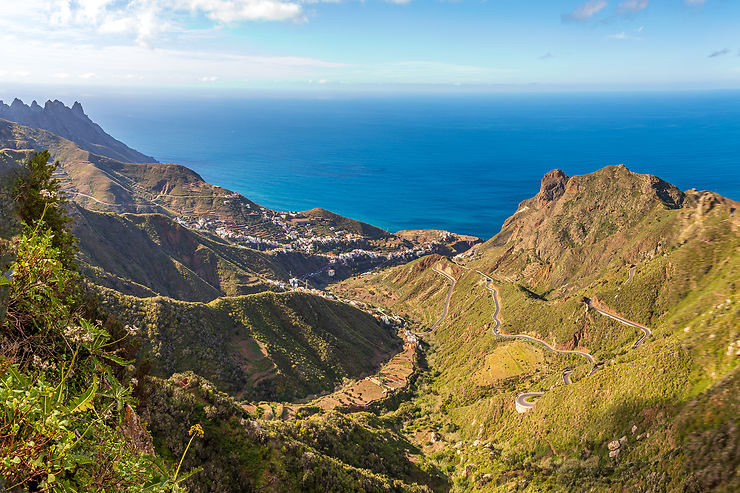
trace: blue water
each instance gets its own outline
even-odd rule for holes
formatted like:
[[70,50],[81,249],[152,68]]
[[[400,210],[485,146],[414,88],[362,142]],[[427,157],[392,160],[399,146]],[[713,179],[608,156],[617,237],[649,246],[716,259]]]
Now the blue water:
[[82,102],[88,114],[119,140],[161,161],[183,164],[199,172],[207,181],[239,192],[262,205],[279,210],[300,210],[321,207],[392,230],[431,227],[490,238],[516,209],[518,202],[536,194],[543,173],[558,167],[570,175],[586,173],[607,165],[623,163],[632,171],[654,174],[680,187],[712,190],[731,198],[740,199],[740,91],[704,93],[557,94],[413,96],[315,99],[305,98],[281,99],[184,99],[180,97],[129,99],[92,98]]

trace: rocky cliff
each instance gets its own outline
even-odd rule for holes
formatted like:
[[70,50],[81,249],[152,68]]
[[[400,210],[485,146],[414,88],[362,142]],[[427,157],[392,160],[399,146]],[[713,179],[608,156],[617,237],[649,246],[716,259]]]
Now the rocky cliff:
[[70,109],[58,100],[47,101],[43,107],[34,100],[29,107],[20,100],[16,98],[9,106],[0,101],[0,119],[16,122],[29,127],[44,129],[74,142],[87,151],[124,162],[141,163],[152,163],[157,161],[152,157],[147,156],[125,145],[108,134],[87,116],[79,102],[75,102]]

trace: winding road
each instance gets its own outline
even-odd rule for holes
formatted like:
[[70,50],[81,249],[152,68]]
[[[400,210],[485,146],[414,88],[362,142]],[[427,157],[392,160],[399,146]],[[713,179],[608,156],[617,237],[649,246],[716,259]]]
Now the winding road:
[[496,288],[491,286],[492,279],[484,275],[487,279],[486,284],[486,288],[492,292],[492,298],[495,306],[493,315],[494,323],[492,330],[495,336],[508,340],[517,339],[525,340],[534,343],[538,344],[553,352],[564,354],[574,354],[586,358],[589,363],[595,363],[594,358],[589,354],[584,352],[572,350],[559,350],[551,346],[545,342],[525,334],[508,335],[500,333],[499,330],[501,324],[498,316],[500,309],[498,301],[498,294]]
[[[501,334],[499,330],[501,323],[498,317],[500,310],[500,306],[498,300],[498,293],[495,287],[492,286],[493,279],[489,276],[478,270],[475,271],[486,280],[486,287],[492,294],[492,300],[494,307],[492,316],[494,324],[491,330],[495,336],[506,339],[520,339],[539,344],[551,351],[563,354],[574,354],[586,358],[590,363],[594,365],[587,376],[590,376],[602,367],[603,363],[596,363],[593,357],[589,354],[584,352],[571,350],[559,350],[540,340],[524,334],[514,335],[509,335]],[[594,306],[591,298],[586,298],[585,301],[589,308],[593,309],[600,314],[613,319],[625,325],[642,330],[643,334],[641,338],[633,344],[632,349],[639,347],[652,332],[649,328],[626,319],[614,314],[598,308]],[[543,392],[529,392],[520,394],[516,398],[516,404],[518,412],[524,412],[533,407],[535,402],[531,400],[544,394]],[[562,378],[565,385],[572,385],[571,377],[573,370],[567,370],[562,373]]]
[[591,308],[602,315],[610,318],[628,326],[640,329],[643,333],[641,338],[633,344],[632,349],[638,348],[648,336],[652,335],[652,331],[647,327],[628,320],[616,315],[598,308],[594,306],[591,298],[586,298],[585,301],[589,308]]
[[[499,331],[501,324],[499,317],[500,309],[497,289],[492,285],[493,279],[480,271],[475,271],[486,280],[486,288],[492,293],[493,311],[492,318],[494,323],[492,329],[494,336],[508,340],[512,340],[519,339],[538,344],[553,352],[563,354],[574,354],[583,357],[590,363],[594,365],[589,375],[595,372],[597,367],[594,358],[589,354],[584,352],[572,350],[559,350],[551,346],[545,342],[525,334],[510,335],[502,334]],[[517,409],[524,412],[535,405],[533,398],[538,397],[544,394],[543,392],[530,392],[519,394],[516,398]],[[565,370],[562,375],[564,385],[571,385],[572,383],[570,376],[574,370]]]
[[570,385],[572,382],[570,378],[570,376],[573,372],[575,370],[565,370],[562,375],[563,381],[565,385]]
[[[583,357],[593,366],[587,377],[592,375],[603,366],[602,362],[597,362],[589,353],[572,350],[559,350],[541,340],[525,334],[517,334],[513,335],[503,334],[499,331],[502,324],[499,318],[500,308],[497,289],[493,285],[494,280],[488,275],[476,269],[475,272],[485,279],[485,286],[491,293],[493,308],[492,318],[493,324],[491,329],[494,336],[507,340],[523,340],[540,345],[552,352],[563,354],[572,354]],[[642,337],[632,345],[632,349],[639,347],[652,332],[648,327],[631,321],[619,316],[596,307],[590,298],[585,298],[584,301],[588,307],[593,309],[600,314],[613,319],[625,325],[640,329],[643,333]],[[517,395],[515,401],[518,412],[525,412],[535,406],[534,399],[545,394],[543,392],[528,392]],[[450,286],[442,315],[426,334],[432,332],[447,315],[450,300],[456,281],[453,277],[438,269],[434,265],[433,270],[447,278],[451,282]],[[571,376],[574,370],[569,368],[562,373],[562,380],[565,385],[572,385]],[[454,263],[466,270],[474,270],[463,265]],[[630,281],[634,273],[634,266],[630,271]]]
[[533,407],[536,403],[531,399],[544,395],[544,392],[531,392],[519,394],[516,398],[516,404],[518,409],[521,408],[528,409]]
[[450,284],[441,316],[438,319],[430,328],[429,330],[424,332],[416,333],[416,336],[427,335],[433,332],[437,327],[447,316],[450,302],[453,291],[456,284],[456,279],[450,275],[439,269],[435,265],[431,268],[435,272],[445,277],[450,283]]

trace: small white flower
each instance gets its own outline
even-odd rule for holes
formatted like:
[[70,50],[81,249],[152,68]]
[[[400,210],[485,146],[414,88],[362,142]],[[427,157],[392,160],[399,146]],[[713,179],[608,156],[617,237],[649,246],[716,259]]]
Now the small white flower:
[[124,328],[131,337],[135,336],[139,334],[141,330],[137,327],[132,325],[126,325]]
[[80,326],[68,326],[64,331],[64,335],[71,340],[74,344],[88,343],[93,341],[93,336],[82,327]]
[[54,367],[54,364],[48,361],[44,360],[37,355],[33,355],[33,365],[39,369],[43,371],[45,371],[49,369]]

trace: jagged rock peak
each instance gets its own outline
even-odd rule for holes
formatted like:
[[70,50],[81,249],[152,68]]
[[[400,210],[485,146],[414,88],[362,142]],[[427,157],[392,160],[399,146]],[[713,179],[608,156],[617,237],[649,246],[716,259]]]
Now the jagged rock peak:
[[539,205],[558,200],[562,196],[565,190],[565,187],[570,178],[561,169],[553,169],[545,174],[541,182],[540,192],[537,197]]
[[83,149],[97,154],[124,162],[145,163],[157,162],[154,158],[135,151],[106,133],[103,129],[88,117],[79,101],[75,101],[71,108],[57,99],[53,100],[47,100],[42,108],[35,100],[30,106],[23,103],[19,98],[15,98],[10,106],[0,103],[0,119],[11,121],[29,127],[43,129],[74,142]]
[[76,101],[75,101],[72,107],[72,112],[78,115],[82,116],[86,116],[84,112],[83,108],[80,102]]
[[44,107],[46,110],[57,109],[61,110],[62,109],[69,109],[60,101],[55,99],[54,101],[48,100],[46,102]]

